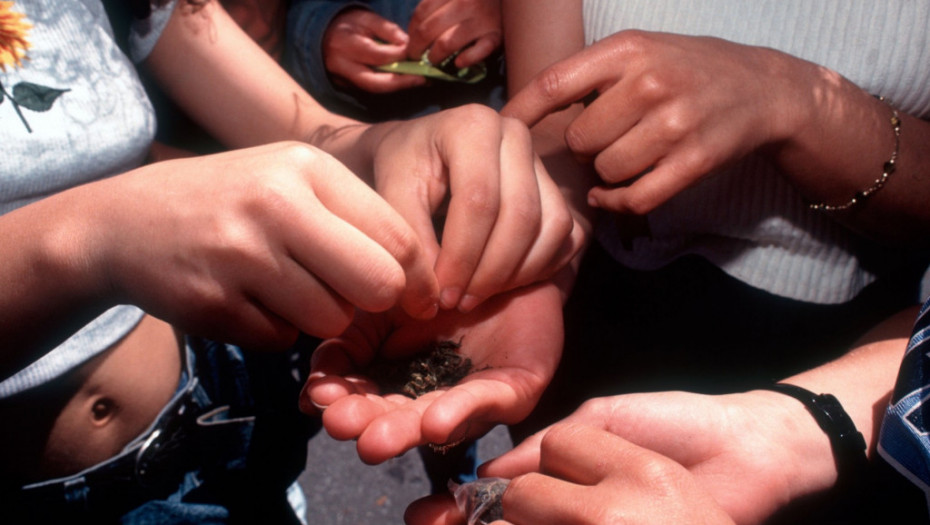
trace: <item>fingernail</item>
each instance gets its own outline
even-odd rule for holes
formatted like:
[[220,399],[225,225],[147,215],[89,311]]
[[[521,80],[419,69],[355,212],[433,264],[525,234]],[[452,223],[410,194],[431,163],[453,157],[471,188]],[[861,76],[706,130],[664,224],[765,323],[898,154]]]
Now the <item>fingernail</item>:
[[463,313],[468,313],[476,307],[481,303],[481,299],[473,295],[468,294],[463,297],[459,304],[459,310]]
[[443,454],[464,442],[468,436],[468,432],[470,431],[470,421],[466,421],[451,433],[448,440],[444,443],[439,444],[435,443],[428,443],[429,447],[436,452]]
[[450,288],[446,288],[441,291],[440,298],[440,305],[445,309],[449,309],[453,308],[457,305],[462,294],[462,289],[455,287]]
[[436,316],[439,310],[439,303],[435,302],[431,302],[417,317],[420,319],[431,319]]

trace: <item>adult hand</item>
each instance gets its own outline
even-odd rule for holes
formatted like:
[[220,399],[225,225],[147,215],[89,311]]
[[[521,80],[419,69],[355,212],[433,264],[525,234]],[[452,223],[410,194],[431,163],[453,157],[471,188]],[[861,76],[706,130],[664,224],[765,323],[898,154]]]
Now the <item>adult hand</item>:
[[365,9],[348,9],[338,15],[326,29],[322,42],[323,59],[326,69],[336,82],[344,85],[348,84],[372,93],[387,93],[424,85],[427,79],[414,75],[406,75],[377,71],[372,68],[406,59],[406,50],[409,40],[408,36],[399,26],[375,13]]
[[[546,431],[539,444],[539,471],[517,474],[511,480],[502,498],[503,515],[507,523],[517,525],[550,524],[609,523],[640,524],[669,523],[713,525],[733,525],[733,521],[701,485],[701,481],[678,463],[649,449],[637,446],[612,433],[597,427],[580,424],[559,424]],[[449,496],[432,496],[412,504],[404,514],[407,525],[449,525],[466,523]]]
[[461,51],[455,60],[456,67],[461,68],[470,66],[481,61],[499,47],[502,41],[501,9],[499,0],[422,0],[413,13],[408,29],[410,39],[406,49],[408,57],[417,60],[428,50],[428,59],[435,65],[457,52]]
[[579,155],[594,158],[595,169],[606,184],[589,191],[589,204],[621,212],[647,213],[710,172],[765,145],[790,137],[805,114],[805,108],[815,106],[812,78],[824,76],[823,69],[773,50],[741,45],[714,38],[633,31],[625,31],[610,36],[541,72],[503,108],[503,113],[532,125],[550,112],[597,92],[597,98],[565,129],[566,144]]
[[95,192],[87,199],[110,199],[89,216],[88,241],[93,246],[91,268],[106,268],[103,279],[122,300],[137,305],[188,332],[251,346],[287,345],[302,331],[320,336],[336,336],[350,323],[354,307],[382,312],[400,303],[409,314],[430,317],[435,313],[439,290],[429,260],[407,223],[371,189],[329,155],[300,143],[282,143],[210,156],[157,163],[76,191]]
[[[743,394],[710,396],[679,392],[669,392],[626,395],[589,400],[561,423],[592,425],[671,459],[688,469],[697,481],[736,522],[742,524],[760,523],[777,509],[796,498],[829,487],[835,482],[836,472],[829,441],[800,403],[784,395],[766,391],[754,391]],[[530,437],[513,450],[483,466],[480,475],[511,478],[527,472],[546,472],[553,464],[540,458],[546,434],[545,430]],[[579,442],[574,445],[582,449],[589,446]]]
[[[411,322],[385,316],[359,315],[347,332],[337,339],[324,342],[314,353],[311,373],[301,397],[301,408],[310,414],[323,409],[323,425],[332,437],[342,440],[356,439],[360,459],[371,464],[380,463],[417,446],[428,444],[448,445],[479,436],[498,423],[513,423],[525,417],[532,409],[553,374],[561,354],[562,342],[561,294],[553,284],[541,284],[496,297],[469,314],[446,311],[430,322]],[[473,372],[453,386],[431,391],[413,399],[400,394],[380,394],[376,379],[364,376],[365,368],[375,357],[398,358],[419,351],[437,340],[460,341],[459,353],[471,360]]]
[[[559,190],[533,152],[532,141],[526,127],[514,119],[503,119],[491,109],[476,104],[445,111],[408,122],[391,122],[374,126],[367,132],[376,144],[373,164],[376,190],[411,224],[430,254],[436,255],[435,272],[441,287],[441,307],[468,311],[494,294],[549,278],[578,252],[582,245],[584,234],[575,221]],[[439,244],[433,219],[448,204]]]

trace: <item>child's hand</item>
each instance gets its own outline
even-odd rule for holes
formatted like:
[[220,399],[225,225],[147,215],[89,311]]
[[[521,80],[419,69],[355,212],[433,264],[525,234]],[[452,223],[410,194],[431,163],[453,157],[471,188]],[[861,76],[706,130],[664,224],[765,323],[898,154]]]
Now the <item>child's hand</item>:
[[[468,315],[445,311],[429,322],[419,322],[384,314],[374,315],[360,314],[343,336],[323,343],[314,353],[311,374],[301,396],[301,409],[310,414],[323,409],[323,425],[334,438],[343,440],[356,439],[359,457],[368,464],[380,463],[417,446],[427,444],[449,445],[481,435],[498,423],[516,423],[532,410],[555,371],[562,349],[561,295],[553,284],[543,284],[498,296]],[[382,394],[375,378],[362,375],[376,356],[399,358],[421,350],[440,340],[460,342],[458,353],[470,359],[472,372],[453,386],[431,391],[413,399],[401,394]]]
[[324,61],[327,70],[336,83],[353,86],[372,93],[386,93],[423,85],[427,80],[417,75],[404,75],[377,71],[372,68],[405,59],[409,36],[397,25],[370,11],[362,9],[350,9],[338,15],[329,26],[324,34],[322,45]]
[[[624,524],[668,523],[714,525],[734,525],[733,521],[705,488],[703,480],[672,459],[628,441],[596,425],[574,424],[560,424],[546,430],[539,449],[536,464],[529,470],[517,471],[504,492],[501,503],[508,522],[517,525],[544,523],[609,523],[612,516],[622,516]],[[450,495],[435,495],[415,502],[407,509],[405,520],[408,525],[439,525],[464,524],[465,519]]]
[[454,53],[460,52],[455,61],[456,68],[468,67],[481,61],[499,47],[502,41],[501,9],[499,0],[422,0],[415,10],[408,27],[409,39],[407,46],[407,56],[411,59],[419,60],[425,51],[429,51],[428,58],[433,64],[437,64]]
[[[524,125],[512,119],[505,119],[489,108],[477,104],[447,110],[411,121],[388,122],[372,126],[358,142],[373,144],[374,187],[412,226],[429,254],[436,257],[434,269],[441,290],[440,307],[468,311],[495,294],[550,278],[578,252],[583,242],[583,229],[576,223],[560,191],[533,150],[529,132]],[[434,220],[440,214],[446,215],[439,235]]]
[[156,163],[127,174],[77,188],[65,196],[99,204],[91,211],[81,207],[85,254],[81,260],[97,260],[104,276],[96,276],[122,301],[139,306],[188,332],[253,347],[284,346],[291,343],[300,331],[324,337],[340,334],[350,322],[355,308],[382,312],[400,304],[410,315],[432,317],[438,301],[438,286],[426,253],[405,220],[370,188],[329,155],[300,143],[278,143],[207,156]]

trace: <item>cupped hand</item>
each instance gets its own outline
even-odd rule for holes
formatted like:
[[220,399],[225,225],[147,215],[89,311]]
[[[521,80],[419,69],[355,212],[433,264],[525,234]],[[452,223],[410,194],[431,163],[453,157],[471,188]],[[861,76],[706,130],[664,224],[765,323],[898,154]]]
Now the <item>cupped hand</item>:
[[[323,409],[323,424],[330,435],[339,440],[356,439],[359,457],[369,464],[379,463],[420,445],[450,446],[465,439],[480,436],[497,423],[513,423],[522,419],[532,410],[552,376],[561,354],[562,340],[561,295],[553,284],[540,284],[496,297],[470,313],[444,312],[431,321],[410,321],[398,316],[360,314],[343,336],[323,343],[314,353],[311,373],[301,397],[301,408],[311,414]],[[441,339],[460,342],[459,354],[471,360],[472,372],[453,386],[431,391],[414,399],[401,394],[380,394],[375,378],[364,376],[366,368],[376,357],[397,358],[410,355]]]
[[498,0],[422,0],[415,10],[407,29],[410,38],[407,48],[407,53],[410,58],[418,60],[428,49],[428,59],[435,64],[439,63],[456,52],[460,52],[455,60],[456,67],[461,68],[470,66],[481,61],[499,47],[502,41],[501,6]]
[[350,323],[354,308],[380,312],[400,304],[412,315],[432,317],[438,301],[438,288],[429,259],[407,224],[384,200],[335,159],[312,147],[297,143],[279,143],[222,154],[157,163],[83,189],[113,199],[94,218],[98,223],[90,236],[110,287],[121,300],[138,305],[188,332],[248,346],[287,345],[302,331],[320,336],[334,336]]
[[[715,525],[734,525],[733,521],[708,492],[704,490],[699,479],[674,460],[646,448],[640,447],[602,428],[581,424],[560,423],[546,431],[539,444],[540,458],[538,471],[518,475],[512,478],[503,496],[503,515],[507,522],[516,525],[550,524],[609,523],[639,524],[668,523]],[[464,524],[465,520],[448,496],[433,496],[413,503],[404,514],[407,525],[443,525]]]
[[[549,278],[569,261],[581,248],[584,234],[572,215],[559,190],[534,152],[528,129],[518,121],[501,117],[491,109],[476,104],[444,111],[412,121],[380,124],[368,130],[377,145],[374,158],[375,188],[414,228],[427,250],[436,257],[435,272],[441,288],[440,306],[468,311],[495,294]],[[435,216],[445,214],[441,231],[441,247],[436,233]]]
[[736,44],[721,39],[626,30],[599,41],[571,57],[544,70],[510,100],[502,112],[532,125],[549,113],[568,104],[586,99],[593,91],[598,95],[565,130],[566,144],[581,157],[594,157],[594,167],[605,183],[589,191],[590,204],[620,212],[647,213],[709,173],[762,147],[788,138],[808,112],[803,104],[813,104],[816,96],[806,81],[821,73],[816,66],[773,50]]
[[406,50],[409,40],[408,36],[399,26],[375,13],[365,9],[349,9],[337,15],[327,28],[322,39],[323,60],[327,71],[337,83],[348,84],[372,93],[387,93],[424,85],[426,82],[425,78],[414,75],[405,75],[378,71],[372,68],[406,59]]
[[[828,441],[803,406],[786,396],[768,392],[754,392],[721,396],[710,396],[681,392],[635,394],[592,399],[560,423],[591,425],[667,457],[688,469],[701,485],[738,524],[759,523],[796,497],[827,488],[835,481],[835,468]],[[511,478],[529,472],[544,472],[553,465],[545,460],[544,442],[547,430],[543,430],[532,436],[508,453],[485,464],[480,470],[481,475]],[[580,442],[575,445],[580,448],[589,446]]]

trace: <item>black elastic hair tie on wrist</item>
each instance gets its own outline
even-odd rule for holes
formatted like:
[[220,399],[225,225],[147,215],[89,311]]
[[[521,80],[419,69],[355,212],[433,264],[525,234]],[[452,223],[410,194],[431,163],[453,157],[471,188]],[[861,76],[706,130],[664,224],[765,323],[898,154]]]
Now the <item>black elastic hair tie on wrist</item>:
[[761,386],[760,389],[778,392],[799,400],[806,408],[829,439],[838,471],[838,485],[853,484],[862,479],[869,466],[866,441],[838,400],[832,394],[817,394],[800,387],[784,383],[777,383],[769,385]]

